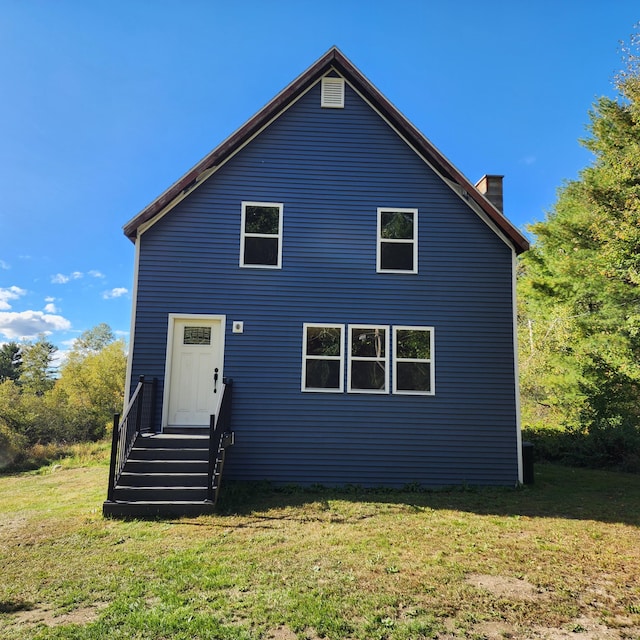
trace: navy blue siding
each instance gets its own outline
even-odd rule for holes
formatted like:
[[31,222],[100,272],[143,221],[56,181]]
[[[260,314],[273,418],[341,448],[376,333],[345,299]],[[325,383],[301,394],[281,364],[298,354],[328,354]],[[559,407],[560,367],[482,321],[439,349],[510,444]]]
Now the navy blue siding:
[[[318,84],[208,180],[142,235],[132,376],[144,374],[160,377],[160,396],[165,363],[168,312],[224,314],[227,319],[224,375],[234,378],[234,426],[237,444],[230,450],[226,472],[230,477],[281,482],[373,485],[512,484],[517,481],[516,423],[512,313],[512,250],[348,87],[345,109],[321,109]],[[304,322],[434,326],[435,330],[436,395],[425,396],[301,393],[302,326]],[[284,202],[282,270],[239,268],[241,204],[243,200]],[[419,211],[419,274],[376,274],[376,217],[377,207],[416,207]],[[244,334],[231,334],[232,320],[244,320]]]

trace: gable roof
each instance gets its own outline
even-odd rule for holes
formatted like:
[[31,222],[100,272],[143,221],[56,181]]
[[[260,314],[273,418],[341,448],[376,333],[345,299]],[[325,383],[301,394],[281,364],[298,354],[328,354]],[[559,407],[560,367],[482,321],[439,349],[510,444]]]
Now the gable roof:
[[212,172],[280,114],[308,89],[331,70],[335,70],[380,113],[413,148],[426,159],[429,164],[476,210],[480,209],[511,243],[518,254],[529,249],[529,242],[474,185],[448,161],[446,157],[378,91],[374,85],[334,46],[277,95],[234,133],[206,156],[137,215],[124,225],[123,231],[134,242],[139,228],[170,208],[196,185],[209,176]]

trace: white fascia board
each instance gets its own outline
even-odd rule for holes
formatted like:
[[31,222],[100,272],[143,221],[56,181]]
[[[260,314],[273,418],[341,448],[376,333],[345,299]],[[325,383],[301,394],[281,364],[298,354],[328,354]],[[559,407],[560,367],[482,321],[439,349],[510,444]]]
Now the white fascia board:
[[518,483],[523,484],[523,463],[521,411],[520,382],[519,384],[519,352],[517,322],[517,256],[514,248],[512,251],[512,285],[513,339],[514,361],[514,391],[515,395],[516,429],[517,456],[518,464]]
[[137,306],[138,279],[139,271],[140,245],[140,237],[137,236],[135,243],[134,268],[132,292],[132,304],[130,324],[129,343],[129,347],[127,357],[127,362],[124,399],[124,409],[128,406],[131,389],[131,383],[132,365],[134,349]]

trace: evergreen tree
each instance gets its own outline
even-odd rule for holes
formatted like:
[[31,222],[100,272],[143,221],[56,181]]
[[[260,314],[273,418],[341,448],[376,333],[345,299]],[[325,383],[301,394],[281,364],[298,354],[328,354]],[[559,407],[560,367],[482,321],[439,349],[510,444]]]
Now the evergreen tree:
[[581,172],[578,179],[567,183],[560,189],[557,203],[544,221],[529,227],[537,238],[531,250],[522,260],[520,324],[523,399],[528,419],[552,419],[599,441],[601,462],[608,463],[628,449],[640,448],[640,72],[638,55],[640,39],[636,33],[627,49],[627,68],[617,79],[618,98],[599,98],[590,114],[589,136],[581,142],[594,154],[594,162]]
[[22,359],[19,345],[13,341],[0,346],[0,382],[7,380],[17,380],[20,376],[22,364]]
[[40,335],[36,341],[24,343],[21,349],[22,359],[22,372],[20,378],[20,383],[26,392],[41,396],[54,387],[56,370],[53,364],[55,355],[58,350],[57,347],[47,340],[44,335]]

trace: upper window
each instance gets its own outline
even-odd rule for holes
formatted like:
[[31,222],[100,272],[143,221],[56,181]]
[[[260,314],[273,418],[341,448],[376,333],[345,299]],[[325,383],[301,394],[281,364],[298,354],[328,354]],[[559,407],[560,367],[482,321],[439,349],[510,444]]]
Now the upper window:
[[280,268],[282,252],[282,219],[283,203],[242,202],[241,239],[241,245],[240,266],[246,267],[269,268]]
[[377,272],[417,273],[418,269],[417,262],[417,231],[418,213],[417,209],[386,208],[378,208],[377,237]]
[[348,390],[352,392],[375,393],[388,393],[389,372],[388,367],[388,350],[389,326],[361,325],[357,326],[349,325],[349,353]]
[[343,391],[343,375],[344,365],[343,346],[344,342],[343,337],[344,325],[338,324],[311,324],[305,323],[303,333],[303,364],[302,391],[339,392]]
[[433,328],[426,327],[395,326],[393,329],[394,361],[393,392],[398,394],[433,395],[434,389]]

